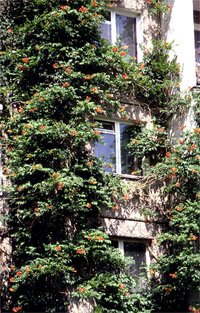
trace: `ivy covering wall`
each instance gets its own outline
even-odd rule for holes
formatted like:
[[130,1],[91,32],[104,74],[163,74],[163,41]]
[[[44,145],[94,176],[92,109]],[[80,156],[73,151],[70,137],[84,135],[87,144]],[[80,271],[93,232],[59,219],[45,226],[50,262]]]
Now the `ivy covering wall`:
[[[112,45],[100,38],[98,27],[106,15],[103,1],[75,0],[4,1],[1,13],[1,77],[2,85],[0,91],[4,112],[2,119],[2,132],[3,170],[10,183],[4,192],[8,209],[6,222],[13,246],[12,264],[8,273],[2,278],[3,311],[8,312],[65,312],[75,296],[94,300],[94,312],[139,312],[188,311],[188,303],[184,300],[191,290],[198,290],[200,270],[199,241],[199,187],[200,153],[199,142],[200,130],[198,126],[190,132],[184,132],[184,124],[180,129],[182,135],[173,146],[168,138],[168,123],[173,114],[183,107],[187,108],[194,96],[197,113],[199,105],[199,95],[190,91],[184,96],[180,94],[179,85],[180,69],[175,60],[167,58],[172,45],[164,42],[159,38],[153,42],[153,48],[145,53],[143,61],[138,64],[135,59],[126,61],[127,47]],[[127,119],[127,114],[120,102],[120,95],[134,95],[138,100],[142,100],[154,116],[154,127],[150,130],[143,129],[134,135],[129,145],[129,150],[138,157],[145,156],[151,158],[149,174],[166,182],[165,194],[169,196],[169,206],[163,217],[168,224],[168,231],[157,239],[156,243],[164,246],[166,252],[150,269],[151,277],[145,290],[135,292],[136,281],[126,273],[125,261],[117,250],[111,247],[110,241],[101,226],[100,216],[103,208],[116,209],[120,201],[127,200],[128,188],[118,176],[113,177],[102,169],[102,163],[91,154],[91,144],[101,139],[94,118],[99,112],[109,116],[120,111],[122,118]],[[163,14],[170,10],[169,6],[153,0],[144,2],[151,14]],[[198,306],[191,303],[190,309],[196,311]]]

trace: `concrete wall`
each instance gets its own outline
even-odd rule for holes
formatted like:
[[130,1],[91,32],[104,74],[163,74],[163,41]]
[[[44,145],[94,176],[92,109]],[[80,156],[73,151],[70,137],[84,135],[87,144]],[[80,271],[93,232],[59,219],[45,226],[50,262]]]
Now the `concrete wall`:
[[[177,61],[180,65],[182,70],[182,79],[180,87],[183,92],[189,92],[190,87],[196,86],[196,79],[195,58],[194,35],[193,5],[193,0],[168,0],[168,2],[172,8],[170,14],[163,19],[162,29],[163,37],[166,42],[174,42],[174,50],[170,56],[177,56]],[[195,117],[192,104],[191,107],[187,110],[180,107],[180,112],[174,115],[169,124],[170,134],[170,138],[181,138],[182,133],[177,127],[186,126],[184,131],[191,130],[196,127]],[[198,1],[194,0],[195,9],[197,9],[197,2]],[[200,4],[199,6],[198,6],[200,11]]]
[[194,32],[193,9],[193,0],[168,0],[168,1],[172,8],[171,13],[164,19],[163,24],[163,38],[168,42],[174,41],[174,53],[177,57],[177,62],[181,64],[182,68],[182,79],[181,86],[182,90],[188,89],[189,85],[191,87],[196,85],[195,62],[194,37]]

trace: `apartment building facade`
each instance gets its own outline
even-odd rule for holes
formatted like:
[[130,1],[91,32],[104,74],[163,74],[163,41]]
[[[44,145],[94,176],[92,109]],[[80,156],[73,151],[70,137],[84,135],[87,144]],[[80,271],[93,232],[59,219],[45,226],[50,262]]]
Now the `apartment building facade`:
[[[158,182],[148,188],[148,203],[142,187],[146,184],[145,177],[145,172],[138,171],[137,160],[130,160],[124,147],[128,139],[126,135],[127,129],[138,122],[144,123],[146,128],[151,128],[152,122],[152,114],[134,99],[121,99],[128,114],[128,121],[119,114],[115,114],[111,119],[100,114],[95,119],[101,122],[102,126],[99,130],[107,145],[95,144],[94,153],[99,158],[106,156],[105,162],[113,165],[104,169],[112,174],[118,174],[130,184],[130,199],[119,205],[121,209],[113,210],[105,210],[102,214],[102,224],[110,236],[114,247],[119,248],[123,255],[134,258],[135,264],[135,278],[139,273],[141,265],[149,265],[156,260],[161,252],[153,243],[157,234],[165,230],[166,224],[158,217],[146,219],[143,213],[147,208],[153,212],[161,208],[166,201],[161,191],[161,184]],[[186,90],[190,87],[198,88],[200,83],[200,0],[168,0],[169,8],[169,13],[162,17],[160,22],[152,15],[148,15],[148,5],[152,1],[140,0],[118,0],[107,6],[108,15],[105,23],[101,25],[100,30],[104,38],[114,43],[120,38],[121,45],[128,46],[130,55],[140,62],[143,56],[143,51],[151,48],[152,39],[161,31],[163,40],[167,42],[174,41],[174,53],[177,57],[177,62],[182,66],[182,76],[181,89]],[[174,116],[170,123],[169,132],[172,138],[180,136],[176,125],[185,125],[188,130],[195,126],[192,108],[183,116]],[[6,265],[6,261],[11,252],[10,239],[3,236],[5,227],[1,226],[2,234],[0,256],[2,272]],[[92,305],[86,302],[72,304],[71,312],[88,312],[92,310]],[[5,184],[5,177],[2,175],[2,183]]]

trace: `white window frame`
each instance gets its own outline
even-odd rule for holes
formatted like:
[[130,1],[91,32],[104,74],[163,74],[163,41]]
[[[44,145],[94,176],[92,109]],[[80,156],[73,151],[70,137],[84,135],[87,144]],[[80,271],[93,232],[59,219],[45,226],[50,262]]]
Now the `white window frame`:
[[105,122],[110,122],[115,124],[115,131],[103,129],[101,128],[97,128],[95,129],[101,133],[111,134],[115,135],[115,139],[116,145],[115,143],[116,162],[116,172],[113,174],[117,174],[120,175],[125,178],[137,178],[137,176],[129,174],[122,174],[121,171],[121,154],[120,135],[120,124],[134,125],[134,122],[132,121],[118,120],[102,118],[103,117],[96,117],[95,119],[96,121]]
[[2,176],[3,178],[2,164],[2,151],[0,148],[0,197],[3,193],[2,187],[3,185],[3,181]]
[[136,19],[136,50],[137,60],[139,63],[142,59],[142,51],[141,47],[143,43],[143,29],[142,24],[143,21],[142,14],[140,14],[133,12],[128,11],[116,8],[112,9],[106,9],[107,11],[111,13],[111,21],[106,20],[104,23],[105,24],[111,25],[111,43],[114,44],[115,44],[117,40],[116,23],[116,14],[134,18]]

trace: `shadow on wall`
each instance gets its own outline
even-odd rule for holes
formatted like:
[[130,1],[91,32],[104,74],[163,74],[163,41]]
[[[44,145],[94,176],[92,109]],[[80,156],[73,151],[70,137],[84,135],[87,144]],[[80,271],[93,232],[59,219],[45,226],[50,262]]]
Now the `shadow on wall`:
[[130,192],[129,199],[123,201],[116,206],[111,209],[105,209],[102,213],[102,224],[106,227],[106,231],[109,235],[113,236],[128,237],[146,239],[153,239],[157,234],[162,232],[162,231],[165,226],[162,216],[164,216],[167,211],[167,199],[164,194],[162,190],[165,183],[156,181],[149,183],[148,178],[144,178],[135,183],[131,183],[132,189]]
[[171,13],[173,9],[175,1],[176,0],[168,0],[168,2],[171,7],[171,12],[170,10],[169,14],[165,14],[162,24],[162,35],[163,41],[167,41],[167,34],[168,34],[170,29]]

